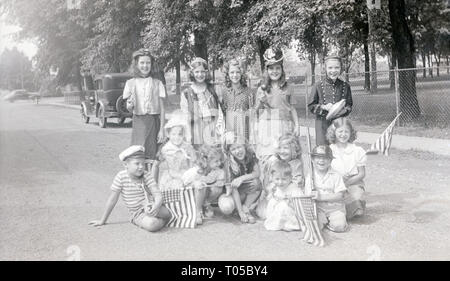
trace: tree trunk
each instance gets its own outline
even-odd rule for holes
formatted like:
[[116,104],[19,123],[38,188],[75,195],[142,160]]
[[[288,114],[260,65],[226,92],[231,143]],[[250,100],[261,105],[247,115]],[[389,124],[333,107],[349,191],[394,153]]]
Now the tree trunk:
[[367,38],[369,50],[370,60],[370,93],[374,94],[375,93],[377,92],[377,85],[376,60],[376,53],[374,40],[373,35],[372,35],[374,31],[372,16],[373,18],[373,13],[369,8],[367,12],[368,18],[368,38]]
[[448,56],[446,57],[447,61],[447,74],[450,74],[450,65],[448,63]]
[[79,62],[76,64],[75,71],[75,75],[76,83],[77,89],[78,87],[80,101],[83,101],[85,98],[83,90],[82,92],[82,87],[83,79],[81,75],[81,62]]
[[194,43],[193,50],[196,57],[200,57],[208,61],[208,52],[207,48],[206,35],[201,31],[197,30],[195,31],[194,32]]
[[429,73],[430,77],[433,77],[433,68],[430,52],[428,52],[427,57],[428,57],[428,61]]
[[181,64],[180,60],[178,60],[175,65],[176,71],[176,95],[180,95],[181,93]]
[[262,39],[258,39],[257,42],[257,44],[259,56],[261,71],[261,73],[264,73],[265,69],[265,65],[263,56],[265,51],[269,48],[269,44],[263,40]]
[[[393,49],[394,47],[399,69],[412,68],[414,67],[415,52],[414,39],[408,26],[405,14],[405,0],[389,0],[389,14],[392,27]],[[400,116],[402,121],[406,122],[418,119],[420,115],[420,109],[417,97],[416,89],[415,70],[404,70],[399,72],[399,86],[400,106],[400,110],[403,114]]]
[[449,56],[446,56],[447,68],[447,74],[450,74],[450,69],[449,60]]
[[395,88],[395,75],[394,71],[395,67],[395,63],[396,59],[395,59],[393,54],[392,51],[391,52],[388,56],[389,74],[390,88],[391,90]]
[[364,87],[365,91],[370,91],[370,64],[369,49],[367,39],[367,37],[364,42],[364,56],[365,74],[365,82]]
[[423,66],[424,67],[423,72],[423,78],[426,78],[426,55],[424,51],[422,51],[421,54]]
[[375,45],[372,41],[372,43],[370,43],[370,62],[371,66],[370,87],[370,91],[373,95],[374,94],[377,92],[377,75],[376,58],[376,54]]
[[316,53],[313,49],[313,51],[309,52],[309,58],[311,69],[311,85],[314,85],[316,80],[315,77],[316,58]]
[[441,54],[434,54],[434,55],[436,62],[437,67],[436,72],[437,77],[441,76],[440,75],[440,70],[439,70],[441,58]]

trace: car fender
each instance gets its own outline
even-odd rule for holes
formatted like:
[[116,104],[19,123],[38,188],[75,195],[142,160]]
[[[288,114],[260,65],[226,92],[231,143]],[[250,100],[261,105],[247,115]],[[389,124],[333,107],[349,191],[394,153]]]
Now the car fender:
[[98,103],[96,105],[96,112],[95,110],[96,114],[96,117],[100,117],[98,115],[98,113],[101,106],[104,110],[106,108],[104,102],[102,101],[98,101]]
[[89,101],[83,101],[82,103],[81,101],[81,106],[83,110],[86,115],[91,115],[95,112],[93,112],[93,108]]

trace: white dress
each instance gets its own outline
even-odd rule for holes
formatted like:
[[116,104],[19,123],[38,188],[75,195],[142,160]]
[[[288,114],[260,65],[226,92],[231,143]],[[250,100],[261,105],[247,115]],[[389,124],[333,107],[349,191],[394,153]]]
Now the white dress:
[[266,211],[266,219],[264,225],[267,230],[284,230],[289,231],[296,230],[300,230],[300,226],[296,217],[294,208],[290,206],[289,199],[290,197],[297,196],[301,195],[301,190],[296,184],[292,183],[284,190],[277,188],[271,195],[270,193]]

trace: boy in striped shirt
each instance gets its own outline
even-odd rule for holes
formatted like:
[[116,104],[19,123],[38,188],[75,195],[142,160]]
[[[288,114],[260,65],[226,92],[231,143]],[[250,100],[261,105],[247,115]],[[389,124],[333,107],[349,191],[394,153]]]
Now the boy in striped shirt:
[[121,194],[124,201],[131,215],[130,221],[137,226],[151,232],[160,230],[167,222],[171,216],[169,211],[163,205],[163,199],[157,184],[149,172],[145,172],[145,165],[146,161],[145,150],[143,146],[133,145],[122,152],[119,156],[120,160],[124,163],[125,170],[120,171],[115,177],[111,187],[112,193],[108,199],[106,209],[101,219],[92,221],[88,224],[95,226],[105,225],[108,218],[115,206]]

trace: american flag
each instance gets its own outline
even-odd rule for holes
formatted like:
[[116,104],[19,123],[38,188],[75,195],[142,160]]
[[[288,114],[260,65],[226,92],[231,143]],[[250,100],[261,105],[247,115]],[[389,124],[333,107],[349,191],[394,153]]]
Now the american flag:
[[196,208],[194,193],[194,188],[189,187],[182,189],[166,190],[161,192],[163,197],[163,201],[165,206],[170,212],[172,216],[166,226],[170,227],[181,228],[195,228],[197,215]]
[[316,203],[312,195],[315,191],[313,180],[313,170],[311,158],[311,141],[309,129],[307,127],[307,149],[309,153],[304,153],[305,162],[304,171],[305,176],[304,195],[296,197],[293,197],[289,199],[294,208],[298,222],[304,235],[302,240],[313,245],[322,247],[326,244],[321,233],[321,230],[318,223]]
[[311,196],[303,196],[299,197],[295,197],[289,198],[294,208],[296,215],[298,221],[304,234],[303,241],[318,246],[322,247],[325,243],[321,233],[320,226],[319,228],[317,217],[316,203]]
[[393,131],[395,124],[396,120],[398,119],[401,114],[401,111],[390,124],[383,132],[379,137],[371,146],[367,154],[374,154],[381,153],[387,156],[389,155],[389,149],[391,145]]

